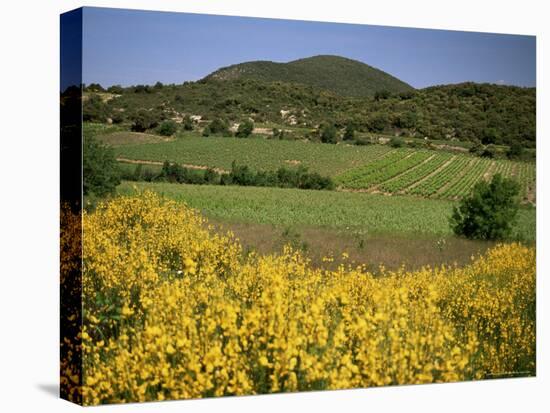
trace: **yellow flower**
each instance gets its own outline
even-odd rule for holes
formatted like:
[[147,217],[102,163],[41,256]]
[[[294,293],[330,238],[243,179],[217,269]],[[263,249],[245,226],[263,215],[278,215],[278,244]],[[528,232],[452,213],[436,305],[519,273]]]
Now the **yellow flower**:
[[[198,398],[207,395],[252,394],[260,390],[269,392],[306,390],[322,384],[329,389],[479,379],[520,368],[531,376],[535,371],[535,249],[516,243],[498,245],[463,267],[389,271],[382,267],[376,275],[363,266],[353,269],[342,265],[336,270],[316,268],[299,252],[286,245],[281,255],[243,255],[241,246],[231,234],[222,235],[211,232],[198,212],[150,192],[131,197],[119,197],[97,207],[93,213],[84,212],[82,299],[85,312],[84,325],[77,339],[66,336],[61,343],[66,354],[81,351],[83,384],[70,358],[62,359],[62,386],[76,389],[74,395],[83,397],[84,405],[175,398]],[[113,306],[96,303],[99,295],[122,303],[122,321],[113,316]],[[74,219],[76,234],[81,221]]]
[[134,314],[134,311],[125,304],[122,308],[121,313],[124,316],[130,316],[130,315]]

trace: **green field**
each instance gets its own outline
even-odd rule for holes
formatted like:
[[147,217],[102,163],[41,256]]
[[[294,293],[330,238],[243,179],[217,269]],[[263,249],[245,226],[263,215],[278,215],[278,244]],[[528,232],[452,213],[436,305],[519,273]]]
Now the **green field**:
[[[372,234],[399,234],[412,237],[425,236],[448,236],[452,235],[448,220],[454,203],[446,200],[431,200],[404,196],[396,197],[364,193],[351,193],[332,191],[318,191],[291,189],[224,186],[206,186],[159,183],[137,183],[123,182],[117,190],[121,194],[133,193],[137,190],[150,189],[179,201],[184,201],[192,207],[200,210],[209,217],[228,222],[266,224],[281,226],[309,226]],[[535,208],[525,207],[520,210],[516,231],[517,235],[523,239],[535,240]]]
[[135,160],[169,161],[178,163],[214,167],[224,169],[230,169],[233,161],[247,165],[254,169],[272,170],[284,166],[304,165],[312,171],[318,172],[324,175],[333,176],[351,168],[365,164],[391,150],[389,146],[380,145],[364,146],[336,145],[295,141],[273,140],[261,138],[250,138],[246,139],[219,137],[206,137],[187,135],[174,141],[160,143],[125,145],[114,148],[117,156]]

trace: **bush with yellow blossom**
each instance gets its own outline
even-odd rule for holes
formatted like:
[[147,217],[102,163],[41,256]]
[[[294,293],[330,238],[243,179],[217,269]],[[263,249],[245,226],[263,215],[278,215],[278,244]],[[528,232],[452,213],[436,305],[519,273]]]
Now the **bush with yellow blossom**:
[[372,274],[363,267],[342,265],[335,271],[313,268],[302,254],[288,247],[279,255],[244,254],[233,235],[216,236],[200,213],[149,192],[135,196],[117,198],[83,215],[83,382],[81,388],[84,405],[187,398],[452,381],[535,374],[535,250],[519,244],[499,245],[464,268],[427,268],[412,273],[403,269]]

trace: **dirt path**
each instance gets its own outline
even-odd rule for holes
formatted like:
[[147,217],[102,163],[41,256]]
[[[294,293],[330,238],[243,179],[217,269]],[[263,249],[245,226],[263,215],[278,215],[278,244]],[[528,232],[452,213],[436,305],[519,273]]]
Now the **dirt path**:
[[[116,160],[123,163],[133,164],[152,165],[161,166],[165,163],[160,161],[140,160],[132,159],[121,157],[117,157]],[[188,164],[180,164],[180,166],[190,169],[205,170],[209,169],[208,166]],[[224,169],[218,168],[209,168],[219,173],[228,173],[229,171]]]

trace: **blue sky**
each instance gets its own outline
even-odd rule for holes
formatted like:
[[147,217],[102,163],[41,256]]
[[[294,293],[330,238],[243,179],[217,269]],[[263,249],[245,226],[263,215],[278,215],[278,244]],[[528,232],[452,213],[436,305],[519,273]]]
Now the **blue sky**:
[[536,42],[534,36],[495,34],[314,22],[191,14],[96,8],[85,8],[83,22],[83,81],[88,84],[93,82],[108,86],[115,84],[125,85],[162,83],[181,83],[188,80],[197,80],[221,67],[252,60],[270,60],[280,62],[321,54],[334,54],[358,60],[385,71],[418,88],[434,85],[470,81],[535,86],[536,78]]

